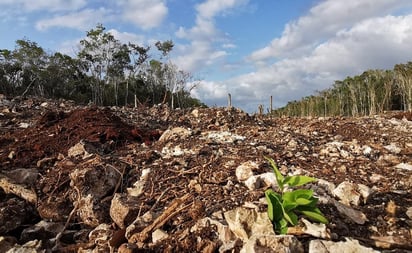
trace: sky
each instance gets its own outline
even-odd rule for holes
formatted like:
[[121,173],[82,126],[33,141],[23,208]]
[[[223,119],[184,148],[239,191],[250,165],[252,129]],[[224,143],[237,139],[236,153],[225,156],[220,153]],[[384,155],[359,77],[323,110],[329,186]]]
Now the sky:
[[229,92],[232,98],[232,105],[251,113],[256,112],[260,104],[267,108],[272,95],[274,108],[285,106],[287,102],[300,99],[331,87],[335,80],[342,80],[349,76],[358,75],[369,69],[392,69],[395,64],[412,61],[412,0],[406,0],[131,0],[0,0],[0,49],[14,49],[16,40],[26,38],[37,43],[44,49],[53,52],[60,52],[75,56],[79,49],[78,42],[86,37],[86,33],[100,23],[118,40],[148,46],[157,41],[172,40],[175,45],[169,59],[180,68],[192,74],[196,83],[196,87],[191,94],[209,106],[226,106]]

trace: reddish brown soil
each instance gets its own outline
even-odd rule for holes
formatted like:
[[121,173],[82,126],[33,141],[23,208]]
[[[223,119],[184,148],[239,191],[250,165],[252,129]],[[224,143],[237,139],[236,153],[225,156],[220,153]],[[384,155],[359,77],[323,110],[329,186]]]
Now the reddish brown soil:
[[[88,151],[98,157],[98,163],[93,165],[97,169],[113,166],[122,173],[122,180],[116,192],[123,193],[140,177],[143,169],[149,168],[153,171],[142,195],[134,200],[142,214],[150,210],[161,212],[174,200],[188,192],[192,195],[187,202],[189,206],[161,227],[171,236],[156,246],[148,244],[140,245],[140,250],[147,252],[200,252],[209,246],[215,251],[219,248],[215,228],[209,227],[194,233],[187,232],[201,217],[208,217],[215,212],[229,210],[246,202],[256,203],[263,212],[267,207],[258,201],[264,196],[264,188],[250,191],[236,180],[235,169],[243,162],[254,161],[260,164],[255,174],[271,171],[263,156],[268,156],[275,159],[283,173],[300,170],[307,174],[337,184],[346,181],[363,184],[377,189],[374,194],[357,208],[366,214],[369,220],[366,225],[358,225],[341,216],[334,206],[324,205],[320,207],[330,221],[329,226],[337,241],[349,236],[358,239],[367,246],[376,247],[370,237],[388,235],[412,240],[410,223],[405,213],[407,208],[412,206],[412,172],[393,168],[398,163],[410,163],[412,159],[412,133],[398,130],[387,121],[396,118],[399,122],[412,120],[412,113],[392,112],[379,117],[351,118],[268,118],[261,116],[251,116],[235,109],[229,110],[221,108],[197,109],[199,115],[195,116],[191,110],[170,110],[164,107],[144,108],[116,108],[76,107],[65,101],[46,101],[47,105],[41,104],[45,101],[34,99],[18,100],[13,104],[3,103],[0,118],[0,174],[6,174],[18,169],[37,169],[40,175],[31,187],[38,195],[39,203],[34,206],[11,194],[5,194],[0,188],[0,208],[21,217],[20,224],[16,229],[0,235],[15,237],[21,244],[28,240],[20,237],[21,231],[46,217],[55,221],[66,222],[74,206],[69,197],[75,191],[71,188],[69,175],[74,169],[84,165],[81,159],[67,158],[68,149],[81,141],[87,144]],[[321,158],[317,155],[326,144],[337,140],[345,144],[351,142],[372,147],[373,152],[367,156],[360,155],[349,159],[337,159]],[[68,232],[62,240],[61,251],[73,251],[80,247],[93,247],[86,236],[94,228],[82,224],[76,214],[69,222]],[[208,131],[227,131],[245,137],[244,141],[221,143],[203,137]],[[177,138],[166,143],[157,141],[164,131],[174,127],[191,128],[192,134],[184,139]],[[104,213],[102,220],[106,223],[113,224],[108,213],[114,191],[101,198],[100,206]],[[403,149],[392,161],[378,159],[389,152],[383,147],[393,142]],[[177,147],[194,152],[178,156],[163,156],[164,147]],[[396,217],[389,217],[385,209],[389,200],[395,201],[397,208]],[[190,188],[192,179],[201,184],[201,191],[197,192]],[[126,240],[123,235],[112,241],[117,247]],[[374,173],[383,177],[377,182],[370,178]],[[310,238],[302,236],[300,240],[306,245]],[[19,127],[21,123],[30,123],[27,128]],[[113,229],[121,234],[121,229],[113,225]],[[376,226],[376,232],[371,232],[370,226]],[[291,139],[296,143],[295,147],[290,146]],[[344,164],[346,169],[339,169]]]

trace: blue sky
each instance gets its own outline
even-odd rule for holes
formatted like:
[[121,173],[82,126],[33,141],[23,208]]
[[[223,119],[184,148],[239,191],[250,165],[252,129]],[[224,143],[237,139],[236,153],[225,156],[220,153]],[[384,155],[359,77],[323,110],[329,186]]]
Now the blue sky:
[[368,69],[391,69],[395,64],[412,61],[412,0],[198,0],[36,0],[0,0],[0,48],[14,49],[16,39],[28,38],[47,50],[58,51],[72,55],[78,51],[78,42],[86,36],[86,32],[101,23],[118,39],[125,42],[129,41],[143,45],[151,45],[158,40],[174,40],[175,46],[170,59],[182,69],[191,72],[199,82],[192,94],[210,106],[226,106],[228,93],[232,94],[233,105],[249,112],[256,112],[259,104],[269,107],[269,96],[273,96],[275,107],[283,106],[289,101],[298,99],[329,87],[337,80],[359,74]]

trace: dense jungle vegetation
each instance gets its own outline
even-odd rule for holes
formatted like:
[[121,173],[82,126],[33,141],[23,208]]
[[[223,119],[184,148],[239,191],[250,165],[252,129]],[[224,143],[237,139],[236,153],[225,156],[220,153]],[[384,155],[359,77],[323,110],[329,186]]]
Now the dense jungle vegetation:
[[[60,98],[72,100],[80,104],[93,103],[97,105],[150,105],[162,103],[167,104],[174,108],[178,107],[183,108],[197,106],[204,106],[200,101],[190,96],[190,90],[196,86],[196,82],[190,73],[180,70],[172,63],[168,57],[174,46],[173,41],[156,42],[154,46],[159,57],[156,59],[151,56],[151,46],[146,47],[131,43],[123,44],[109,33],[102,24],[98,24],[95,29],[88,31],[86,37],[80,41],[80,47],[77,55],[73,57],[58,52],[54,53],[48,53],[35,42],[25,39],[17,40],[15,50],[0,49],[0,93],[9,96],[25,96],[29,95],[50,98]],[[193,85],[188,87],[188,82]]]

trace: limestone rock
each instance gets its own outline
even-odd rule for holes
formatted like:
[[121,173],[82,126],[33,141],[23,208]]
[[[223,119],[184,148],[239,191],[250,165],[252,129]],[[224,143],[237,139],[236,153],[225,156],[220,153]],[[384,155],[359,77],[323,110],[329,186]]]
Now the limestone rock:
[[243,163],[236,168],[236,176],[239,181],[244,181],[253,176],[253,170],[257,169],[258,168],[258,164],[252,161],[248,161]]
[[130,224],[131,224],[138,214],[139,210],[139,204],[133,197],[129,195],[116,193],[113,198],[111,202],[110,211],[110,216],[113,221],[122,229],[126,228]]
[[230,133],[232,132],[224,131],[219,132],[211,131],[213,132],[209,132],[203,133],[201,134],[206,136],[202,138],[205,138],[211,140],[218,143],[232,143],[236,141],[241,141],[245,140],[246,137],[235,134]]
[[127,188],[127,191],[130,196],[136,197],[140,196],[143,192],[144,187],[149,175],[151,171],[151,169],[149,168],[142,170],[142,173],[139,180],[135,182],[131,188]]
[[365,185],[359,184],[359,185],[345,181],[338,185],[333,191],[333,195],[339,198],[342,203],[346,205],[351,205],[358,206],[360,203],[361,199],[362,199],[366,202],[367,199],[371,193],[371,192],[370,188]]
[[298,240],[295,236],[289,235],[253,235],[244,245],[240,252],[241,253],[255,253],[266,252],[287,253],[291,252],[298,253],[303,253],[304,251],[302,244]]
[[339,202],[340,201],[333,200],[333,203],[338,210],[341,214],[347,217],[352,221],[358,224],[362,225],[368,220],[365,214],[361,212]]
[[169,129],[164,132],[163,133],[160,137],[158,141],[161,142],[166,142],[178,139],[185,139],[191,135],[192,133],[192,131],[188,129],[181,127],[174,127],[176,128]]
[[305,227],[303,230],[305,234],[311,235],[318,238],[330,239],[331,237],[330,231],[327,228],[325,224],[319,224],[321,223],[314,224],[307,220],[303,218],[301,219],[305,226]]
[[376,251],[371,248],[365,247],[359,244],[357,240],[346,238],[346,242],[341,242],[343,241],[337,242],[321,240],[314,240],[310,241],[309,246],[309,253],[345,253],[349,252],[354,253],[377,253],[380,251]]
[[258,212],[253,209],[249,209],[241,207],[237,208],[226,212],[225,211],[224,216],[228,224],[230,229],[236,236],[246,242],[252,235],[274,235],[273,225],[269,219],[266,212]]
[[152,242],[155,243],[165,239],[169,236],[166,232],[160,229],[156,229],[152,234]]
[[54,238],[63,230],[64,224],[65,223],[57,222],[50,222],[42,220],[41,221],[34,225],[34,226],[24,229],[21,234],[20,239],[21,241],[26,242],[34,240],[40,240],[45,241],[49,239]]

